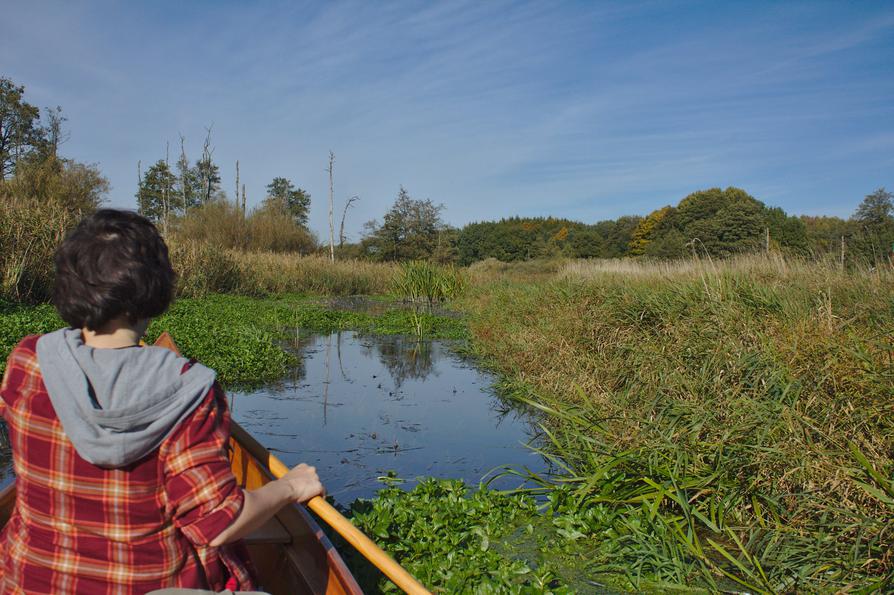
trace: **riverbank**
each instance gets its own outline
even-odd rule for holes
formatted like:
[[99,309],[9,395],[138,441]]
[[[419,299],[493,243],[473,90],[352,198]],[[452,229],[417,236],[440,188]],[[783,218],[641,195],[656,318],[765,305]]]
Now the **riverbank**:
[[751,592],[851,590],[890,586],[894,577],[894,533],[890,522],[894,509],[894,288],[891,271],[843,272],[832,267],[754,258],[718,264],[707,262],[678,266],[580,262],[561,269],[551,281],[502,281],[478,285],[458,306],[467,313],[475,352],[505,379],[505,392],[549,413],[550,451],[560,456],[566,472],[543,485],[545,493],[563,485],[580,508],[593,511],[586,534],[602,536],[608,545],[598,551],[605,567],[617,570],[635,590],[657,581],[716,589],[730,579]]

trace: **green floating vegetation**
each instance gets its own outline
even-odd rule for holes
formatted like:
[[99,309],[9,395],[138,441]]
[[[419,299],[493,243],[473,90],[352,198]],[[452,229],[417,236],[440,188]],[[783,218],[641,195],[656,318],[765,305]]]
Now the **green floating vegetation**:
[[[503,493],[483,488],[472,491],[463,481],[426,478],[408,492],[394,485],[399,481],[390,476],[383,480],[391,484],[370,500],[360,499],[353,503],[349,512],[353,523],[370,536],[421,582],[436,592],[453,593],[540,593],[619,592],[619,587],[609,585],[599,574],[600,550],[605,548],[605,541],[592,527],[602,528],[590,510],[585,511],[566,505],[565,491],[560,490],[541,506],[529,495]],[[397,588],[348,546],[339,547],[365,592],[399,592]],[[335,543],[342,541],[334,535]]]
[[206,298],[178,300],[167,313],[153,322],[147,334],[152,341],[164,330],[170,332],[184,353],[216,370],[224,384],[253,384],[281,378],[296,361],[291,353],[283,347],[290,334],[283,329],[300,329],[322,333],[345,329],[382,334],[414,334],[417,323],[421,316],[425,336],[433,338],[461,339],[466,336],[465,324],[460,320],[429,314],[418,315],[404,310],[389,310],[379,315],[354,311],[330,309],[308,298],[297,296],[261,299],[238,296],[213,295]]
[[50,332],[63,326],[63,322],[51,305],[46,304],[35,306],[29,306],[0,301],[0,373],[5,371],[7,359],[12,350],[25,336]]
[[[239,296],[213,295],[205,298],[181,299],[175,302],[166,314],[153,321],[146,338],[153,342],[164,329],[171,333],[183,353],[216,370],[223,384],[254,384],[281,378],[296,361],[283,344],[290,334],[283,330],[299,328],[322,333],[345,329],[382,334],[421,334],[429,338],[462,339],[466,338],[466,328],[461,320],[444,316],[393,309],[377,315],[355,311],[331,309],[309,298],[294,296],[261,299]],[[65,325],[51,305],[30,306],[0,303],[0,348],[3,368],[11,349],[26,335],[47,333]]]

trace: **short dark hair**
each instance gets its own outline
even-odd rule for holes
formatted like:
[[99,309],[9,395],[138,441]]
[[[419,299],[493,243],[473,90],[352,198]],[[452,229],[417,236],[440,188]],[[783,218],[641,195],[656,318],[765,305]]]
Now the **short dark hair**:
[[101,209],[84,219],[70,232],[56,251],[53,302],[63,320],[74,328],[98,329],[117,317],[124,315],[133,323],[140,319],[158,316],[166,311],[174,297],[176,277],[169,260],[168,249],[155,226],[146,218],[133,212],[113,209]]

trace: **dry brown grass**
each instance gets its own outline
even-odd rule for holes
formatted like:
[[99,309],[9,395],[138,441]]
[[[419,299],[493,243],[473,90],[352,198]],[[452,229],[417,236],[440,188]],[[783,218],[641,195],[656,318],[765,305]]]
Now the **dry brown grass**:
[[386,293],[390,287],[397,269],[396,265],[355,260],[337,260],[333,262],[326,257],[316,255],[302,256],[295,254],[279,254],[268,252],[228,252],[229,256],[235,260],[243,280],[243,286],[246,290],[267,293],[303,293],[327,295],[369,295]]
[[80,220],[80,214],[64,207],[54,201],[47,202],[9,196],[0,201],[0,289],[0,296],[10,300],[35,302],[48,299],[52,289],[54,252],[68,230]]

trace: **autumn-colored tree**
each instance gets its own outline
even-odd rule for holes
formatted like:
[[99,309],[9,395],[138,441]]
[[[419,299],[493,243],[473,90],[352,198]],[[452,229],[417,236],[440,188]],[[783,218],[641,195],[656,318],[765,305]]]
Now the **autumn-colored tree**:
[[661,230],[661,225],[674,210],[672,206],[666,206],[652,212],[648,216],[641,220],[633,232],[629,246],[629,255],[636,256],[644,255],[648,246],[658,235]]

